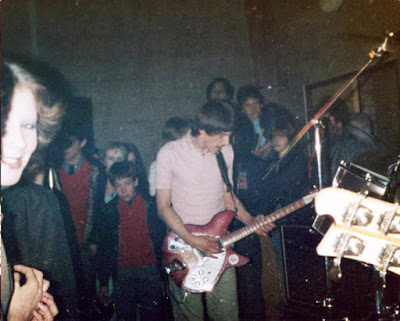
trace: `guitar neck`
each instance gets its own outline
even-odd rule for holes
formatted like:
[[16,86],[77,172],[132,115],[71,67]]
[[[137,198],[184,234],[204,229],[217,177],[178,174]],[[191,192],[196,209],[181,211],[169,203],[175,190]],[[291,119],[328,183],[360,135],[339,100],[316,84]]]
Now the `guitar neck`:
[[284,207],[266,216],[264,220],[259,222],[254,223],[246,226],[229,234],[225,236],[220,239],[221,244],[225,247],[230,245],[250,235],[256,231],[261,227],[270,223],[272,223],[288,215],[308,204],[302,199],[299,200]]

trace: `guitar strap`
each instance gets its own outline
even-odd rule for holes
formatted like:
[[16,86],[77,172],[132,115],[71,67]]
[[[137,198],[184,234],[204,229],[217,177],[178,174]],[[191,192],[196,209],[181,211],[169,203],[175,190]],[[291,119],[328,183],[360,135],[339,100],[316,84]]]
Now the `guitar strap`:
[[231,183],[229,179],[227,167],[225,160],[221,151],[216,154],[217,161],[220,171],[221,175],[225,185],[226,185],[227,191],[231,195],[233,203],[235,207],[235,212],[237,213],[238,211],[233,193],[233,188]]

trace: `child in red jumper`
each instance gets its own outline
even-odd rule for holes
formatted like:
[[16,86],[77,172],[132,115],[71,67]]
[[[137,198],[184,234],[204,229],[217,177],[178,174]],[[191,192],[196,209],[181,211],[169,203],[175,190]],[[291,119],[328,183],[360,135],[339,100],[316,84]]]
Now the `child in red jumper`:
[[100,266],[99,276],[100,284],[100,297],[108,297],[108,283],[110,276],[114,283],[114,296],[116,303],[117,320],[135,320],[139,306],[140,308],[141,320],[163,320],[162,305],[162,293],[161,289],[162,279],[161,257],[162,243],[166,230],[164,223],[159,219],[154,202],[145,200],[136,188],[138,184],[136,165],[130,162],[117,162],[110,167],[108,174],[110,182],[114,187],[118,196],[105,205],[99,230],[100,240],[99,244]]

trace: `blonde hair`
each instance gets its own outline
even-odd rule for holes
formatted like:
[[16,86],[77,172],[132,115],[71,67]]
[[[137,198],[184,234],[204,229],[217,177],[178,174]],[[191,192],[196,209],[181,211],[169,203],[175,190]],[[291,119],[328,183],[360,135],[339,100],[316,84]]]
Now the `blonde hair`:
[[[5,64],[10,70],[15,82],[15,86],[11,89],[13,90],[12,95],[15,94],[15,90],[18,88],[26,88],[32,91],[35,98],[36,108],[38,115],[37,131],[38,137],[38,148],[44,148],[51,142],[61,125],[61,121],[64,114],[64,110],[61,102],[56,100],[50,93],[45,86],[40,83],[34,76],[17,63],[11,62],[12,63],[5,62]],[[7,107],[11,109],[11,106]]]

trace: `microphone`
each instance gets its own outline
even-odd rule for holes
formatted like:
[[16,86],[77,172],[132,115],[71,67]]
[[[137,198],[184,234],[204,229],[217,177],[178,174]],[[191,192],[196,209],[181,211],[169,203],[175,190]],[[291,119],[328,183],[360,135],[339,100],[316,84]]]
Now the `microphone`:
[[394,33],[389,31],[386,31],[386,36],[382,45],[378,47],[377,51],[373,50],[369,53],[369,57],[372,59],[376,57],[381,57],[384,52],[388,52],[387,47],[387,43],[389,38],[394,36]]

